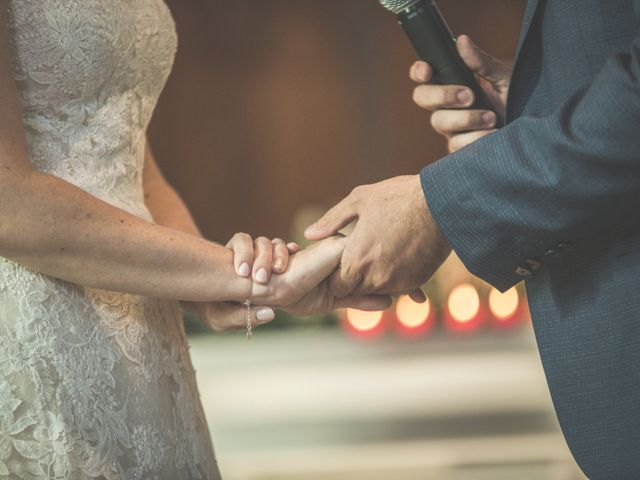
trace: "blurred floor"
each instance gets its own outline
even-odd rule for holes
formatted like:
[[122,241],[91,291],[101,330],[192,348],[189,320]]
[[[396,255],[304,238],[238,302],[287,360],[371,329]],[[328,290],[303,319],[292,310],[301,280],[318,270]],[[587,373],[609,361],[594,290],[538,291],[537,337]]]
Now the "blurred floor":
[[530,329],[526,328],[508,334],[455,338],[440,333],[422,341],[390,340],[362,342],[350,338],[337,329],[257,332],[255,340],[249,343],[240,335],[223,337],[201,336],[192,339],[192,353],[204,406],[225,480],[389,479],[400,480],[429,479],[451,480],[470,479],[525,479],[575,480],[582,478],[559,432]]

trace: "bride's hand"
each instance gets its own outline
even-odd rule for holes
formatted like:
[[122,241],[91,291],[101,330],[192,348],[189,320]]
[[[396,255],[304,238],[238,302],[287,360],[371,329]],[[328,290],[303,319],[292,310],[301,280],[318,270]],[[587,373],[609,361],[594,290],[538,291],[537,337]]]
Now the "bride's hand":
[[[208,327],[212,330],[219,333],[225,333],[233,331],[245,330],[247,323],[247,309],[245,305],[235,302],[181,302],[182,307],[186,310],[195,315]],[[252,325],[255,327],[270,323],[275,317],[275,313],[273,309],[269,307],[257,307],[251,309],[251,317]]]
[[[244,277],[252,276],[253,280],[260,283],[267,283],[271,277],[272,273],[281,273],[287,270],[290,256],[301,249],[296,243],[286,243],[282,240],[277,238],[272,240],[262,237],[255,239],[244,233],[237,233],[225,246],[234,252],[234,266],[237,273]],[[219,333],[245,329],[247,309],[243,304],[236,302],[181,302],[182,308],[195,315],[209,328]],[[251,308],[251,319],[254,326],[264,325],[272,321],[276,317],[273,309],[269,307]]]
[[284,274],[274,275],[267,285],[254,284],[252,302],[257,305],[269,305],[282,306],[285,310],[298,315],[311,315],[325,313],[336,308],[351,307],[366,310],[381,310],[387,308],[392,300],[386,296],[347,297],[342,299],[335,298],[330,291],[327,278],[339,265],[346,242],[345,237],[332,237],[296,254],[291,256],[288,269]]
[[273,275],[267,284],[261,284],[254,282],[251,299],[253,304],[260,305],[284,306],[298,302],[327,278],[339,265],[346,241],[344,237],[331,237],[293,255],[289,259],[289,265],[286,273]]
[[245,233],[236,233],[225,246],[234,252],[234,268],[240,276],[248,278],[250,275],[256,283],[265,284],[269,282],[272,272],[277,274],[284,273],[288,267],[290,255],[299,252],[300,248],[295,242],[287,243],[283,240],[278,238],[271,240],[265,237],[259,237],[254,240],[251,236]]

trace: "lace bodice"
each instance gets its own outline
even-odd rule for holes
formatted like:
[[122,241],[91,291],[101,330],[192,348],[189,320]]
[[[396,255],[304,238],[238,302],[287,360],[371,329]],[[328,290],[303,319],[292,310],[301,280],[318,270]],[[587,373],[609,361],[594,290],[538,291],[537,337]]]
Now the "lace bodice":
[[68,180],[104,200],[144,213],[141,180],[145,133],[159,95],[171,70],[176,46],[176,34],[170,13],[161,0],[14,0],[10,4],[14,58],[13,67],[24,107],[24,123],[29,141],[32,162],[41,170]]
[[[162,479],[219,478],[200,401],[177,302],[86,288],[43,275],[0,257],[0,478],[41,479]],[[76,185],[103,200],[152,222],[144,203],[142,176],[146,130],[159,96],[172,67],[177,41],[173,20],[163,0],[9,0],[9,14],[13,69],[24,111],[23,118],[31,161],[39,169]]]

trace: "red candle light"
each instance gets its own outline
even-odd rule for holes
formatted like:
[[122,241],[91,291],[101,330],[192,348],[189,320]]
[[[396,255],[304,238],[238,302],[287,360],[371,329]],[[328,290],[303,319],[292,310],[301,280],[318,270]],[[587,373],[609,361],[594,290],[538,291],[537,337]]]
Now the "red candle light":
[[466,283],[458,286],[451,291],[446,306],[445,323],[448,329],[455,332],[472,332],[477,330],[482,324],[486,316],[486,312],[482,307],[478,290],[471,284]]
[[401,335],[410,337],[426,335],[431,331],[435,324],[435,312],[431,305],[429,300],[422,304],[415,302],[408,296],[403,296],[398,299],[395,308],[396,320],[395,324],[397,333]]

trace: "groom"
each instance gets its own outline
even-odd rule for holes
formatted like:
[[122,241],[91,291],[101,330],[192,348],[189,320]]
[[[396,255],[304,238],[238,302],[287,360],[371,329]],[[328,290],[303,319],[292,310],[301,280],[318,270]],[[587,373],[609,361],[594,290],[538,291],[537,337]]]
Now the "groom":
[[[525,279],[540,353],[560,424],[577,462],[591,479],[640,479],[640,28],[632,0],[568,0],[560,2],[529,0],[515,66],[511,73],[466,40],[458,43],[463,59],[478,74],[506,126],[491,134],[495,117],[484,124],[481,113],[452,110],[472,103],[461,87],[428,85],[430,70],[426,64],[415,65],[411,76],[426,83],[417,89],[414,97],[419,106],[438,111],[431,119],[435,127],[449,138],[451,150],[483,137],[424,169],[419,176],[406,176],[358,188],[305,232],[313,241],[327,237],[353,221],[358,221],[344,253],[341,268],[330,280],[335,295],[412,292],[430,278],[453,247],[470,271],[504,291]],[[500,94],[501,86],[508,89],[508,105]]]

